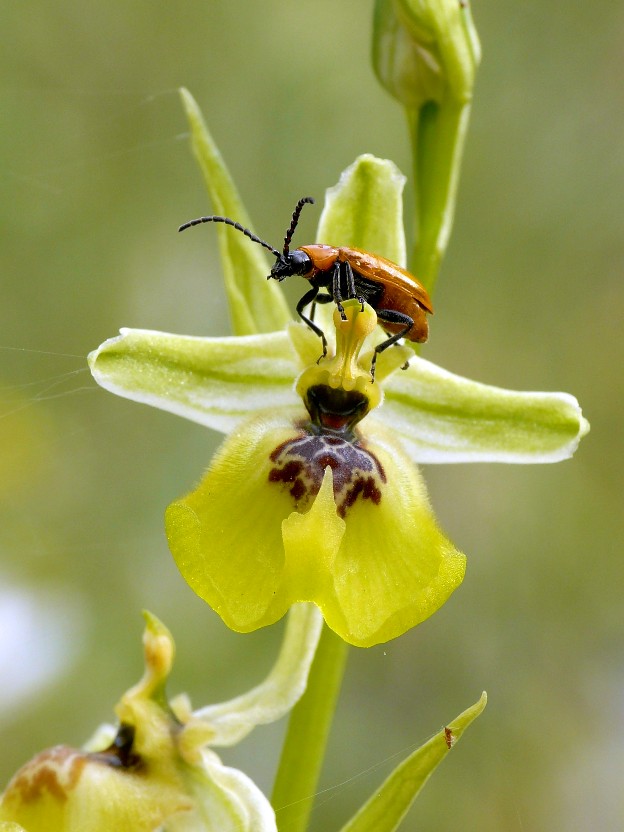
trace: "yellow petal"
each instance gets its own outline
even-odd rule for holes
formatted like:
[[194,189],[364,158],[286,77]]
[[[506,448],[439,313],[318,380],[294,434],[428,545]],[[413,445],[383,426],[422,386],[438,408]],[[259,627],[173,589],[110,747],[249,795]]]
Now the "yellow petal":
[[278,620],[295,601],[311,601],[319,605],[329,626],[352,645],[368,646],[396,637],[437,610],[462,580],[466,561],[439,529],[429,505],[425,487],[416,468],[382,428],[366,419],[366,431],[357,429],[353,442],[309,428],[306,419],[297,411],[288,418],[268,412],[247,423],[226,441],[197,490],[168,508],[166,522],[170,547],[182,574],[194,590],[212,606],[233,630],[249,631]]
[[[166,528],[170,549],[182,574],[193,590],[216,610],[230,628],[244,632],[272,623],[283,615],[288,607],[267,616],[267,611],[280,585],[284,567],[281,521],[293,511],[293,498],[286,489],[268,481],[273,464],[269,456],[294,434],[293,421],[281,409],[277,416],[267,412],[237,429],[226,441],[214,458],[209,471],[195,491],[169,506],[166,513]],[[304,410],[297,410],[290,415],[304,419]]]
[[386,432],[371,420],[366,420],[366,448],[378,459],[386,478],[379,504],[358,500],[348,512],[346,532],[333,569],[336,606],[329,598],[321,604],[328,625],[346,640],[359,646],[370,646],[399,636],[434,613],[462,581],[465,570],[465,558],[442,533],[431,510],[424,482],[418,470]]

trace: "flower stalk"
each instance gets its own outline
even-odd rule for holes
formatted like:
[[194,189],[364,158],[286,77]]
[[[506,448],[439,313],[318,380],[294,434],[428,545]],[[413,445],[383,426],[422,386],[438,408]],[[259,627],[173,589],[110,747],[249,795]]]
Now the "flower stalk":
[[348,645],[325,626],[310,671],[306,691],[291,712],[288,728],[281,755],[271,800],[275,812],[279,832],[305,832],[313,806],[315,795],[347,659]]

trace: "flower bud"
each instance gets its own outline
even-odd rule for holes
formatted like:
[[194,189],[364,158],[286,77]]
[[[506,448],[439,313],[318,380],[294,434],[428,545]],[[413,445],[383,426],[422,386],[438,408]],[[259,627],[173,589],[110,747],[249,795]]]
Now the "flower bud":
[[471,100],[476,70],[480,59],[480,46],[472,21],[468,3],[457,0],[377,0],[375,14],[373,44],[373,61],[378,78],[384,87],[408,109],[418,109],[430,101],[440,102],[445,95],[450,94],[457,102],[466,103]]
[[467,130],[476,71],[480,58],[480,46],[472,21],[467,0],[377,0],[373,39],[373,63],[380,82],[406,109],[411,135],[417,222],[415,246],[411,268],[431,294],[447,246],[452,225],[463,147]]

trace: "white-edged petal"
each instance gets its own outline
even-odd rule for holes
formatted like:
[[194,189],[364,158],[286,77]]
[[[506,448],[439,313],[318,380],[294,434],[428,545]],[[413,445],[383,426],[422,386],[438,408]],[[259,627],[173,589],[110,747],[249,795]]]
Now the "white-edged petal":
[[494,462],[515,463],[551,463],[570,457],[589,428],[576,399],[567,393],[523,392],[508,390],[476,382],[451,373],[422,358],[413,357],[407,371],[396,373],[384,383],[385,404],[374,416],[399,435],[402,444],[416,463]]
[[168,411],[222,432],[229,432],[243,419],[263,408],[278,408],[296,405],[299,401],[293,389],[293,381],[301,368],[286,331],[257,335],[215,338],[187,336],[148,330],[122,328],[119,336],[106,341],[89,355],[89,366],[96,381],[104,388],[120,396]]

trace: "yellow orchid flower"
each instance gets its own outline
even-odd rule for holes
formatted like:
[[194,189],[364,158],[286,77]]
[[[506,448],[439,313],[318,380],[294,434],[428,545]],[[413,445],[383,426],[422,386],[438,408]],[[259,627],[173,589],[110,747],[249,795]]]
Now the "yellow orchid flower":
[[[188,583],[233,629],[246,632],[278,620],[295,601],[312,601],[320,607],[329,626],[349,643],[365,647],[395,638],[436,611],[463,579],[465,559],[438,529],[417,464],[472,461],[553,462],[571,456],[588,427],[574,398],[564,393],[524,393],[500,389],[461,378],[413,354],[409,345],[380,353],[375,383],[370,380],[371,345],[384,339],[372,309],[354,301],[345,320],[332,321],[326,306],[318,314],[330,343],[327,357],[319,361],[320,341],[303,323],[283,323],[283,303],[275,304],[275,283],[265,281],[268,270],[259,248],[240,234],[220,225],[220,236],[235,335],[223,338],[202,338],[126,329],[93,352],[88,360],[97,383],[117,394],[171,411],[229,435],[199,486],[167,510],[167,535],[175,560]],[[353,246],[382,255],[400,265],[406,263],[401,200],[404,179],[392,163],[364,155],[356,160],[327,195],[317,239],[327,244]],[[196,152],[210,188],[215,208],[249,227],[248,218],[193,100],[184,92]],[[324,401],[326,412],[339,415],[340,431],[321,419],[315,388],[337,391]]]

